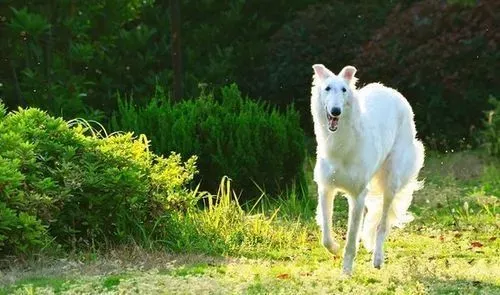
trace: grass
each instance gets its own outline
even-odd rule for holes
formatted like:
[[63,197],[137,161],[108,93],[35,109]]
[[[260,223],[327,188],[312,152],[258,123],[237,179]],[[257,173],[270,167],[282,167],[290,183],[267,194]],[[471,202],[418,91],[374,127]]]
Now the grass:
[[[341,258],[330,255],[319,245],[319,231],[314,222],[315,199],[302,200],[293,194],[271,202],[265,195],[256,206],[240,206],[234,201],[229,182],[223,181],[217,197],[208,198],[210,209],[168,221],[179,227],[176,253],[171,253],[135,246],[129,246],[99,253],[73,255],[64,259],[42,258],[26,264],[14,264],[0,272],[0,294],[356,294],[500,294],[500,218],[498,193],[499,165],[498,159],[488,158],[477,152],[464,152],[445,155],[431,154],[421,175],[426,179],[426,188],[416,193],[411,209],[416,218],[409,226],[392,231],[386,245],[387,257],[382,270],[372,269],[370,254],[361,247],[357,258],[353,277],[347,280],[340,275]],[[335,235],[341,242],[345,234],[346,202],[343,198],[337,198],[335,210]]]

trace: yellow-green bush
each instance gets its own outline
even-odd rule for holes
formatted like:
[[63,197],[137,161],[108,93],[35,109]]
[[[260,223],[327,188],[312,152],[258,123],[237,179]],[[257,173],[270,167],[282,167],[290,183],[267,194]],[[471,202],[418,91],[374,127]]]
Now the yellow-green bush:
[[[119,134],[103,137],[77,121],[71,126],[62,119],[54,118],[37,109],[20,109],[0,118],[0,253],[14,253],[27,252],[51,240],[64,245],[93,245],[105,243],[126,242],[143,239],[146,233],[154,227],[158,217],[176,210],[186,211],[192,209],[199,195],[185,187],[196,173],[195,156],[183,164],[179,155],[173,154],[167,158],[155,155],[149,151],[147,139],[143,136],[136,140],[131,133]],[[165,234],[166,229],[155,232]]]

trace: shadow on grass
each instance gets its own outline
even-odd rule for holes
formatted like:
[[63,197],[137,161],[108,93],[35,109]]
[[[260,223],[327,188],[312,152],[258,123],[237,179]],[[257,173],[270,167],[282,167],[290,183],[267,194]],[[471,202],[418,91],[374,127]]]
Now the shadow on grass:
[[423,278],[418,280],[425,285],[426,291],[430,294],[474,294],[500,294],[500,285],[498,284],[490,283],[477,280],[455,279],[451,279],[447,280],[429,277]]
[[8,269],[2,269],[0,273],[0,295],[11,294],[15,290],[29,288],[23,294],[34,288],[51,288],[56,294],[66,290],[74,283],[78,283],[83,279],[93,280],[97,277],[102,277],[102,286],[106,289],[112,289],[125,279],[130,278],[134,274],[154,270],[158,270],[160,274],[167,274],[175,276],[198,275],[203,275],[207,269],[216,267],[219,272],[223,272],[224,266],[230,262],[229,258],[210,256],[199,254],[173,254],[161,251],[157,251],[149,253],[135,248],[130,249],[124,248],[112,252],[93,261],[84,263],[78,260],[62,259],[58,260],[44,261],[22,267],[12,267]]

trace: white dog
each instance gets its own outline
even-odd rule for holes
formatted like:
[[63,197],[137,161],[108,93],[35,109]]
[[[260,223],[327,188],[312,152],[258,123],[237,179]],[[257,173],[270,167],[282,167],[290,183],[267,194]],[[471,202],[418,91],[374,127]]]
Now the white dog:
[[346,194],[349,202],[349,216],[348,231],[343,261],[343,273],[351,276],[364,212],[365,205],[367,210],[363,226],[362,238],[364,245],[369,251],[373,251],[373,266],[380,269],[384,259],[383,244],[389,230],[392,226],[411,221],[411,216],[407,211],[412,199],[413,192],[421,187],[421,183],[416,180],[424,161],[424,148],[421,142],[417,140],[413,111],[406,99],[397,91],[377,83],[370,84],[360,89],[356,89],[355,67],[345,66],[337,76],[323,65],[317,64],[313,66],[314,72],[311,102],[311,107],[317,144],[317,160],[314,172],[314,179],[318,186],[319,197],[317,215],[317,220],[322,232],[322,243],[331,253],[338,253],[339,245],[331,238],[333,202],[338,191]]

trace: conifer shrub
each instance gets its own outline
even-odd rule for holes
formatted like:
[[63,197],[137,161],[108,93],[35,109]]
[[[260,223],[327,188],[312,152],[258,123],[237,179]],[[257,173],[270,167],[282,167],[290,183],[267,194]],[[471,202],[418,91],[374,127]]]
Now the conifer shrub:
[[148,105],[142,107],[134,105],[134,101],[130,99],[120,100],[118,111],[114,113],[111,124],[113,130],[131,130],[137,133],[144,133],[151,139],[155,152],[168,155],[171,151],[177,151],[186,156],[197,155],[202,188],[211,192],[216,191],[222,177],[227,176],[233,180],[233,187],[241,193],[242,199],[258,198],[262,190],[272,196],[290,187],[295,183],[303,183],[303,166],[305,155],[305,140],[303,131],[300,126],[298,112],[291,106],[282,112],[264,102],[255,101],[243,96],[237,86],[233,84],[222,88],[217,92],[204,93],[197,98],[174,103],[159,89]]

